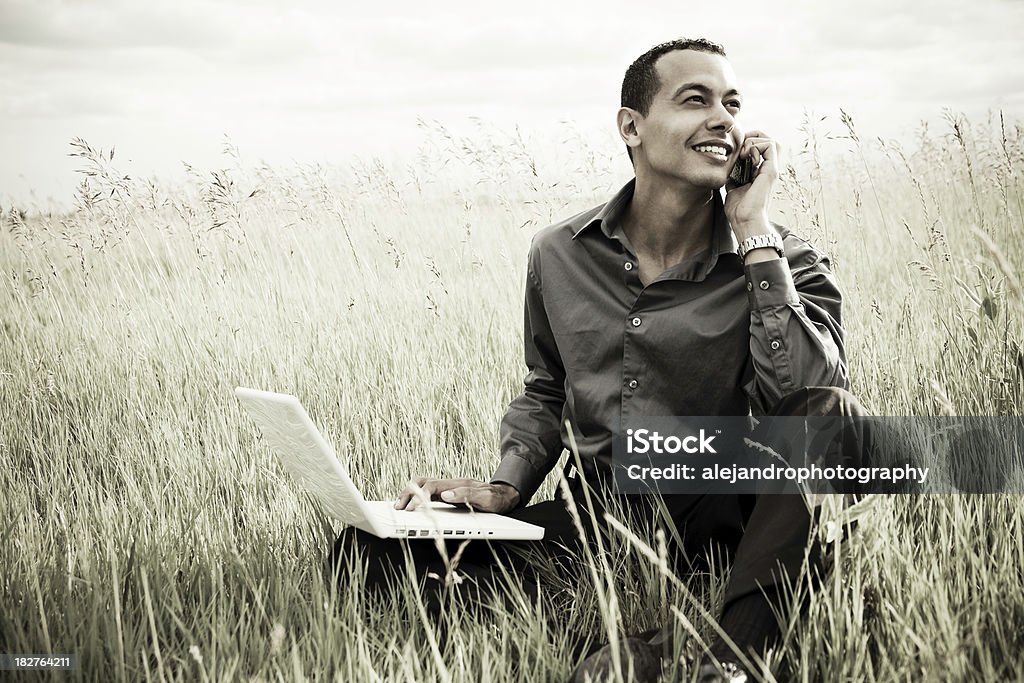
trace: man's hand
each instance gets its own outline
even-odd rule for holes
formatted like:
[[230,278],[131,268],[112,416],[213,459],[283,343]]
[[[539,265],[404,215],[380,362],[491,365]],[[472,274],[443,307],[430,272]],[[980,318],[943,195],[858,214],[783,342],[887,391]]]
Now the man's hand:
[[477,511],[504,514],[515,508],[520,500],[520,493],[516,488],[508,484],[499,483],[491,484],[471,479],[442,479],[418,478],[400,493],[394,507],[399,510],[415,510],[422,500],[418,495],[421,490],[424,499],[439,500],[449,503],[466,505]]
[[724,210],[738,241],[772,230],[766,216],[774,185],[780,173],[779,144],[760,131],[750,131],[746,135],[739,152],[740,159],[749,155],[757,170],[753,182],[742,186],[734,186],[731,181],[727,184],[727,193]]

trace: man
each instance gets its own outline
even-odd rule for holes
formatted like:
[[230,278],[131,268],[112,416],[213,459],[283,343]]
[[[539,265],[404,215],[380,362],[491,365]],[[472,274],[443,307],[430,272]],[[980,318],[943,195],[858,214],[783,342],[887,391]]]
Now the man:
[[[571,424],[584,471],[566,470],[577,492],[584,481],[606,491],[614,434],[625,419],[648,415],[849,414],[860,410],[848,393],[840,313],[841,297],[824,255],[767,219],[769,200],[779,173],[779,146],[761,131],[742,131],[738,123],[743,102],[734,74],[721,46],[704,40],[678,40],[656,46],[636,60],[626,71],[617,123],[636,175],[611,201],[537,233],[529,257],[525,311],[525,360],[529,369],[523,393],[510,404],[501,426],[501,460],[491,481],[421,479],[400,494],[395,508],[415,508],[418,488],[432,498],[514,516],[548,527],[547,539],[563,540],[571,533],[564,501],[525,507],[569,444],[564,422]],[[717,543],[735,556],[721,627],[742,648],[760,654],[779,637],[771,603],[777,586],[799,570],[808,541],[811,518],[801,496],[666,496],[671,519],[679,527],[689,555]],[[357,546],[381,567],[383,556],[400,568],[395,541],[382,542],[352,531],[335,546],[335,557]],[[720,641],[713,644],[701,680],[741,674],[731,647]],[[753,182],[739,187],[727,181],[734,164],[748,157],[757,169]],[[421,543],[414,561],[430,564]],[[719,189],[729,184],[724,203]]]

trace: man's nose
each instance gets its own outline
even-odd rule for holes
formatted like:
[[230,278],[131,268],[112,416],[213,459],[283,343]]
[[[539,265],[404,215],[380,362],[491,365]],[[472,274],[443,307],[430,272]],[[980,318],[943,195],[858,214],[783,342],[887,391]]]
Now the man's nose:
[[726,108],[724,104],[720,103],[711,108],[707,122],[707,126],[710,130],[723,131],[727,133],[731,131],[735,125],[735,120],[731,112]]

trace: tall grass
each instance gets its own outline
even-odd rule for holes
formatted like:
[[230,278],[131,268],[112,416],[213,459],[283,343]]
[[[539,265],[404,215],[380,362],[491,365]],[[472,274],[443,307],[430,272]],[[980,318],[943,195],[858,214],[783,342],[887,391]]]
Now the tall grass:
[[[626,178],[626,161],[576,139],[555,150],[537,150],[519,134],[488,130],[466,139],[425,121],[426,142],[416,163],[404,169],[360,161],[347,168],[246,166],[227,140],[224,169],[192,170],[183,186],[124,177],[115,154],[76,140],[70,150],[81,162],[82,180],[71,212],[3,206],[0,373],[3,532],[0,558],[0,652],[75,652],[81,678],[103,680],[559,680],[570,672],[569,631],[607,636],[669,623],[677,630],[676,653],[692,660],[715,627],[701,612],[719,607],[725,574],[683,591],[625,535],[613,536],[595,571],[555,580],[536,605],[512,589],[512,599],[477,613],[455,609],[445,617],[445,639],[424,616],[414,586],[400,587],[389,604],[369,603],[357,589],[337,592],[323,583],[320,562],[337,529],[313,511],[256,438],[230,393],[239,384],[298,394],[370,497],[391,497],[412,474],[488,477],[496,462],[498,420],[521,385],[521,309],[524,256],[535,229],[602,201]],[[1021,414],[1024,385],[1024,331],[1020,285],[1024,153],[1020,125],[950,117],[943,131],[925,130],[914,146],[862,140],[845,114],[830,133],[807,124],[807,144],[779,188],[778,219],[829,251],[845,292],[844,321],[855,392],[879,414]],[[1015,495],[876,499],[860,510],[860,530],[851,543],[821,527],[834,563],[828,585],[815,593],[770,666],[784,659],[799,680],[1015,680],[1024,678],[1023,516]]]

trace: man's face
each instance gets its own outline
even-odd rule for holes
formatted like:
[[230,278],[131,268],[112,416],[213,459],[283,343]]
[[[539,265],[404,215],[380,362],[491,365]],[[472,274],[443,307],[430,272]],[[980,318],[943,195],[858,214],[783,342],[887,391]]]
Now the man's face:
[[662,56],[655,64],[660,84],[647,116],[636,120],[636,129],[641,145],[633,150],[639,174],[639,164],[646,164],[652,174],[682,181],[692,186],[716,190],[724,185],[737,158],[743,135],[734,118],[740,111],[741,100],[731,66],[723,56],[691,50],[676,50]]

